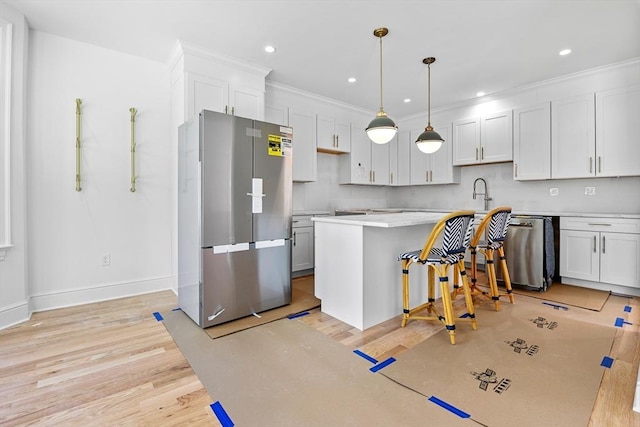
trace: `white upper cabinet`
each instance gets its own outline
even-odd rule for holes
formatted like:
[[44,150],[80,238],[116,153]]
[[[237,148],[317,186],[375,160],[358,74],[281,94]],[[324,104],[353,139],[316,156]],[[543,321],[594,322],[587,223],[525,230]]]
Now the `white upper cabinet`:
[[593,168],[596,176],[607,177],[640,175],[640,145],[637,140],[640,129],[640,85],[630,87],[605,91],[596,93],[596,160]]
[[389,152],[390,144],[376,144],[370,141],[365,132],[364,129],[354,128],[350,153],[340,156],[340,184],[347,184],[384,185],[390,185],[389,158]]
[[194,73],[187,73],[187,88],[192,100],[192,108],[189,108],[188,113],[194,116],[204,109],[249,118],[262,120],[264,116],[264,92],[257,90],[252,90],[248,88],[236,87],[232,85],[227,81],[209,77]]
[[552,101],[552,127],[551,150],[551,178],[573,178],[595,176],[594,164],[595,154],[595,95],[591,93]]
[[434,129],[445,141],[439,150],[431,154],[426,154],[420,151],[414,141],[425,129],[411,130],[410,150],[411,164],[411,185],[420,185],[443,184],[458,183],[460,180],[460,171],[458,167],[454,167],[452,161],[453,148],[450,137],[452,127],[451,122],[443,125],[433,125]]
[[551,156],[551,123],[550,102],[543,103],[514,110],[513,176],[515,180],[536,180],[549,179],[551,170],[550,162]]
[[640,175],[640,145],[635,142],[640,126],[637,121],[640,116],[640,86],[629,87],[587,94],[553,101],[552,108],[552,169],[551,178],[573,178],[629,176]]
[[315,114],[295,108],[289,108],[289,125],[293,130],[293,140],[292,144],[293,162],[293,181],[308,182],[317,180],[317,170],[316,133],[316,119]]
[[317,147],[318,151],[334,153],[346,153],[350,152],[351,146],[351,124],[347,121],[341,121],[328,116],[318,115],[317,118]]
[[453,165],[465,165],[485,163],[505,162],[513,160],[513,123],[512,110],[461,120],[454,122],[452,139],[453,145]]
[[403,186],[411,184],[411,169],[410,165],[411,157],[411,146],[414,145],[410,138],[410,132],[405,130],[399,130],[396,135],[395,139],[397,143],[397,173],[389,178],[394,181],[390,182],[394,185]]
[[286,105],[275,104],[273,105],[265,105],[265,116],[264,121],[281,125],[288,126],[289,114],[289,109]]

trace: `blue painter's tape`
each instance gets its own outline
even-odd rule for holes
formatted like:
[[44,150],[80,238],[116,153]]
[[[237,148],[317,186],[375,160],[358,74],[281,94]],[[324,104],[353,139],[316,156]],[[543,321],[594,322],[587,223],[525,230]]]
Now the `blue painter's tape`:
[[468,313],[466,313],[458,317],[461,318],[469,318],[470,316],[470,314]]
[[391,357],[375,365],[374,367],[370,368],[370,371],[375,373],[376,372],[384,368],[390,364],[396,361],[396,359],[392,357]]
[[357,349],[353,352],[360,356],[374,364],[377,364],[378,362],[376,359]]
[[175,307],[177,308],[173,308],[172,311],[181,311],[181,308],[179,307]]
[[631,306],[625,306],[624,309],[625,312],[631,312],[632,309]]
[[554,304],[546,302],[542,302],[542,304],[548,305],[554,308],[555,309],[561,309],[565,311],[567,311],[569,308],[565,306]]
[[154,312],[153,314],[157,321],[162,321],[163,319],[162,315],[158,312]]
[[455,414],[462,418],[470,418],[470,414],[467,413],[433,396],[431,396],[428,400]]
[[602,358],[601,366],[608,368],[612,368],[611,367],[614,361],[614,359],[607,356],[606,356]]
[[297,318],[302,317],[309,314],[308,310],[307,312],[302,312],[295,314],[293,314],[288,316],[288,319],[293,319]]
[[617,327],[622,327],[624,323],[624,319],[622,318],[616,318],[614,325]]
[[224,409],[219,401],[218,401],[210,405],[214,413],[223,427],[233,427],[234,423]]

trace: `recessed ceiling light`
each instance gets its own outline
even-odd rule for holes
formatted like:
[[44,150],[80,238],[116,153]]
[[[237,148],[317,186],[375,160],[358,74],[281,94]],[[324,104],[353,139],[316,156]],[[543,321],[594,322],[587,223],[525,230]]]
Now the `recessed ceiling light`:
[[564,56],[570,54],[572,52],[571,49],[564,49],[559,52],[560,57],[561,56]]
[[277,50],[276,49],[274,46],[268,45],[263,49],[268,53],[273,53]]
[[485,95],[485,92],[481,91],[477,92],[476,95],[477,97],[481,97]]
[[405,103],[410,103],[411,101],[411,99],[410,98],[406,98],[402,101]]
[[349,83],[354,83],[358,80],[354,77],[349,77],[348,80]]

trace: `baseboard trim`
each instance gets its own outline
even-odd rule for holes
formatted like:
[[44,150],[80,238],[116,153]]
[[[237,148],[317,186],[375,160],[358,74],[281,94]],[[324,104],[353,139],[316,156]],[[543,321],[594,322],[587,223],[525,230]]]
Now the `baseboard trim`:
[[31,314],[29,311],[29,305],[26,301],[21,303],[15,304],[11,306],[5,307],[0,307],[0,330],[13,326],[26,321],[30,319]]
[[615,294],[633,296],[640,297],[640,288],[631,287],[612,284],[599,282],[588,281],[580,279],[565,277],[561,277],[561,283],[593,289],[611,292]]
[[34,295],[30,296],[30,305],[32,312],[37,312],[110,300],[166,290],[173,290],[173,281],[171,277],[163,277],[159,278],[152,278],[138,281],[118,283],[97,286],[89,288],[56,292],[46,294]]

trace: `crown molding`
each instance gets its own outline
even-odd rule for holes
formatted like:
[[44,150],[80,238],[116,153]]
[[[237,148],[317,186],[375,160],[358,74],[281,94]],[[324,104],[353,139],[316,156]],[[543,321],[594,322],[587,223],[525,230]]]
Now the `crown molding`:
[[268,81],[267,79],[265,86],[284,91],[307,98],[311,98],[316,100],[360,113],[371,115],[375,115],[375,110],[369,110],[339,101],[335,99],[326,97],[310,92],[276,82]]

